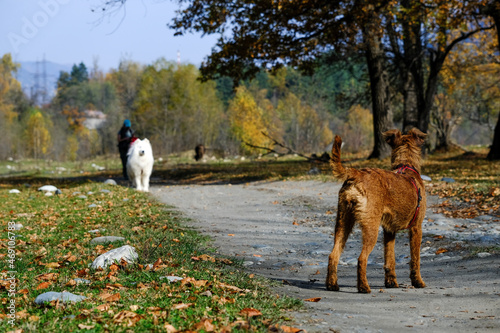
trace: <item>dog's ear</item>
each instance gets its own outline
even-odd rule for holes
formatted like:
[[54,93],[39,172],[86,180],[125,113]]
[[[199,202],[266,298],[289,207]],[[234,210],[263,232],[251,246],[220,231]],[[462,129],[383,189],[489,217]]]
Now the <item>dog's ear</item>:
[[420,146],[423,144],[427,135],[416,128],[413,128],[407,133],[413,137],[417,145]]
[[382,134],[385,140],[391,147],[392,148],[397,147],[400,142],[401,137],[401,133],[399,130],[395,129],[382,133],[384,134]]

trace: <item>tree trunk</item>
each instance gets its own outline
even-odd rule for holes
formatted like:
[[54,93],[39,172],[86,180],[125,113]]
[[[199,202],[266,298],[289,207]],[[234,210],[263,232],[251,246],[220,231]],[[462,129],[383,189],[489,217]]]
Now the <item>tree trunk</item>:
[[393,128],[393,116],[390,104],[390,96],[388,80],[388,75],[386,70],[385,55],[381,43],[380,37],[368,28],[363,29],[363,36],[366,48],[365,53],[369,72],[373,114],[374,136],[374,148],[368,159],[376,158],[381,159],[387,157],[391,152],[390,148],[385,142],[381,133]]
[[500,160],[500,114],[496,125],[495,128],[493,141],[489,152],[487,156],[488,160]]
[[[487,158],[490,160],[500,160],[500,114],[496,124],[495,128],[493,141],[489,152]],[[497,44],[500,52],[500,0],[494,0],[488,7],[488,13],[494,20],[497,32],[497,36],[498,42]]]
[[[403,131],[406,132],[412,128],[419,128],[419,100],[421,96],[418,92],[419,87],[423,81],[422,60],[421,27],[421,21],[419,17],[412,20],[403,20],[403,41],[404,55],[402,60],[403,64],[402,68],[403,92],[404,101],[403,108]],[[414,6],[421,6],[412,0],[403,0],[401,3],[408,13],[415,10]]]

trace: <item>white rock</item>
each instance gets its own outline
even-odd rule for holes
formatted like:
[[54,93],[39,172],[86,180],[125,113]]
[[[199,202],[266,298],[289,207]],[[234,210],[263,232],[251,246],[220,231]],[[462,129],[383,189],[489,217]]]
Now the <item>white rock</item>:
[[22,193],[17,189],[13,189],[8,192],[14,194]]
[[109,243],[119,241],[125,241],[125,238],[123,237],[111,236],[100,236],[102,237],[97,237],[91,240],[90,243],[92,244],[96,244]]
[[112,179],[107,179],[104,183],[104,184],[111,185],[117,185],[116,181]]
[[52,185],[45,185],[43,186],[39,188],[38,187],[38,191],[50,192],[54,192],[57,191],[57,187],[56,187]]
[[50,291],[52,292],[48,292],[38,295],[40,296],[37,296],[34,302],[39,305],[43,305],[45,302],[49,302],[55,300],[59,300],[63,302],[63,303],[72,302],[79,302],[87,298],[85,296],[77,295],[73,294],[69,292],[54,292]]
[[105,268],[112,264],[116,262],[119,263],[122,258],[128,263],[133,263],[138,259],[138,255],[134,247],[127,245],[111,250],[101,255],[95,259],[91,266],[92,269]]
[[480,258],[483,258],[491,256],[491,253],[483,252],[479,253],[476,255]]
[[163,276],[159,278],[162,279],[166,279],[171,283],[182,280],[183,279],[182,277],[174,276]]

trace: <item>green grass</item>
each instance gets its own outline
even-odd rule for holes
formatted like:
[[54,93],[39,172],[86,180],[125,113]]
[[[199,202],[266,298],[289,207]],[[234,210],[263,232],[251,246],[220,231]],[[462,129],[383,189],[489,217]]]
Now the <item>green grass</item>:
[[[91,183],[62,189],[63,195],[47,197],[31,188],[25,189],[19,194],[9,194],[7,190],[0,190],[0,198],[3,210],[0,216],[3,234],[0,270],[5,280],[9,264],[7,254],[8,222],[22,223],[24,228],[17,232],[15,269],[17,281],[15,301],[17,314],[16,327],[28,332],[76,331],[89,326],[89,331],[166,331],[169,324],[180,330],[194,330],[206,320],[218,331],[230,326],[233,331],[266,331],[271,324],[282,323],[286,318],[286,310],[300,308],[301,301],[273,294],[269,288],[269,281],[245,274],[239,262],[214,256],[207,238],[184,226],[184,220],[172,209],[152,200],[150,196],[119,186],[109,186],[99,183]],[[123,244],[91,245],[90,240],[97,235],[110,235],[126,237],[125,243],[135,247],[140,255],[136,265],[114,266],[104,271],[94,271],[88,267],[98,255]],[[85,301],[74,304],[49,304],[41,306],[33,304],[36,296],[47,291],[67,291],[88,297]],[[159,277],[170,275],[193,279],[171,284]],[[239,311],[246,308],[258,309],[263,315],[249,318]],[[3,314],[0,329],[6,331],[13,329]],[[83,278],[91,281],[89,285],[75,285],[74,278]],[[7,314],[7,305],[10,300],[5,292],[2,313]],[[148,264],[158,263],[159,258],[161,262],[154,271],[146,269]],[[105,293],[114,295],[115,300],[106,302]],[[96,235],[87,232],[94,229],[106,230]],[[87,199],[81,199],[76,191],[87,195]],[[110,193],[103,193],[100,189],[108,189]],[[9,284],[3,283],[5,289]]]

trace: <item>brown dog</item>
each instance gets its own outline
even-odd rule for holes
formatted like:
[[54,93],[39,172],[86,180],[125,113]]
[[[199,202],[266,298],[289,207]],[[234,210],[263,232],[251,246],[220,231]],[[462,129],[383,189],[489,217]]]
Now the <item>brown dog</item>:
[[357,278],[357,287],[359,293],[367,293],[371,292],[366,276],[367,260],[376,243],[380,224],[384,232],[385,287],[390,288],[398,287],[395,270],[395,256],[394,249],[396,232],[405,229],[409,229],[411,258],[410,263],[410,277],[413,286],[419,288],[426,287],[420,275],[420,249],[422,234],[421,228],[426,208],[426,199],[424,185],[420,176],[421,158],[421,152],[420,147],[424,142],[426,135],[417,129],[411,129],[405,136],[398,130],[393,130],[383,133],[386,142],[392,147],[391,164],[392,171],[372,168],[362,169],[344,168],[341,163],[340,154],[342,141],[340,137],[336,135],[332,150],[332,158],[330,162],[334,176],[345,182],[339,193],[338,211],[335,229],[334,246],[329,258],[326,286],[327,290],[338,291],[337,272],[337,266],[348,237],[355,223],[359,223],[362,233],[362,250],[358,259]]

